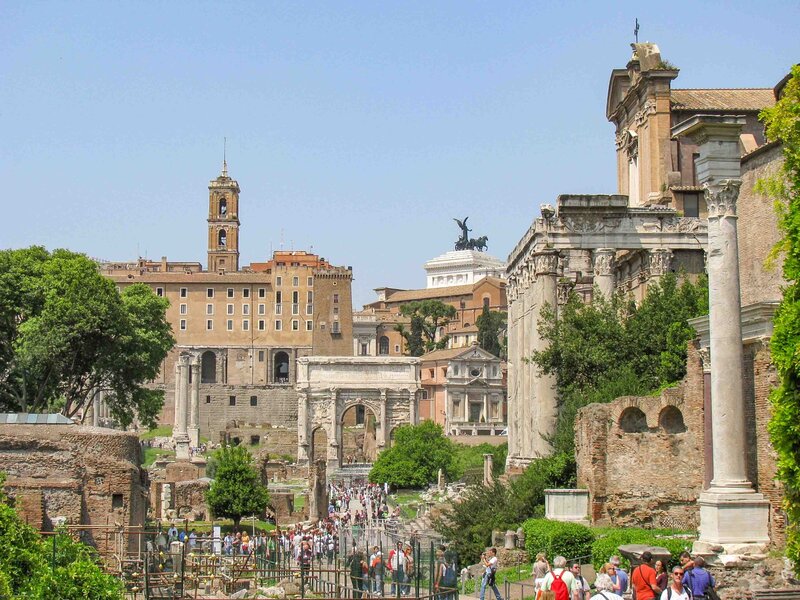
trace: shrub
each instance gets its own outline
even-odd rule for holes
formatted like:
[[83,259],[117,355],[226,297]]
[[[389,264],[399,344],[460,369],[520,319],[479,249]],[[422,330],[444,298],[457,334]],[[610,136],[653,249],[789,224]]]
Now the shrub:
[[630,570],[630,563],[624,556],[620,555],[618,550],[619,546],[627,544],[641,544],[664,547],[672,553],[669,563],[670,567],[677,565],[679,556],[682,551],[690,549],[692,540],[684,537],[676,537],[676,530],[663,529],[621,528],[619,529],[607,529],[596,531],[597,537],[591,546],[592,562],[597,570],[613,555],[619,555],[621,560],[621,566],[627,570]]
[[540,519],[528,519],[522,524],[525,535],[526,549],[531,557],[542,551],[551,559],[558,555],[571,559],[592,555],[592,545],[594,541],[594,534],[590,528],[580,524]]

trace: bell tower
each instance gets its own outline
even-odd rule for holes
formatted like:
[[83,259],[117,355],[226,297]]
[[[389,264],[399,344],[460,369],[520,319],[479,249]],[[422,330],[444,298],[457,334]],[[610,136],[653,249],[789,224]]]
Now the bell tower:
[[240,189],[238,182],[229,177],[226,159],[224,159],[221,174],[209,183],[208,247],[208,271],[217,272],[223,271],[234,272],[239,271],[239,229],[238,206]]

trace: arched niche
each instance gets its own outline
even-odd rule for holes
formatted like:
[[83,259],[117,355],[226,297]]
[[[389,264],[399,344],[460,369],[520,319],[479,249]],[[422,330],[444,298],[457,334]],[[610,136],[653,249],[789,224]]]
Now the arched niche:
[[386,336],[381,336],[379,339],[379,348],[378,355],[388,355],[390,346],[389,338]]
[[670,405],[664,408],[659,415],[659,425],[666,433],[673,434],[685,433],[687,430],[682,413],[677,407]]
[[276,383],[285,384],[289,383],[289,367],[290,365],[288,352],[280,351],[275,354],[273,360],[273,382]]
[[648,431],[647,421],[646,416],[642,410],[636,407],[629,407],[624,409],[619,418],[619,426],[622,431],[626,433],[643,433]]
[[309,459],[312,464],[316,460],[327,459],[328,435],[324,426],[319,426],[313,429],[311,436],[310,454]]
[[201,357],[201,383],[216,383],[217,378],[216,373],[217,362],[215,353],[209,350],[204,352]]

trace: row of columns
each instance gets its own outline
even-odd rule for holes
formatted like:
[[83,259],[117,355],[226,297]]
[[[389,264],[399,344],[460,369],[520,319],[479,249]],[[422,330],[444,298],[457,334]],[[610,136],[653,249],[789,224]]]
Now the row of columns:
[[183,354],[178,357],[175,368],[175,388],[173,440],[176,446],[176,460],[190,460],[190,447],[199,447],[199,396],[200,374],[201,365],[199,356]]
[[[464,423],[469,423],[469,407],[470,401],[466,389],[461,391],[463,399],[463,409],[461,406],[461,415],[455,415],[454,401],[451,396],[451,389],[447,387],[445,399],[446,420],[448,424],[453,422]],[[483,392],[482,397],[482,407],[481,416],[488,425],[491,419],[490,402],[490,396],[489,392]],[[501,418],[503,405],[502,393],[498,392],[500,399],[498,403],[498,413]]]
[[94,395],[92,409],[92,425],[96,427],[105,426],[109,421],[113,419],[110,408],[105,400],[105,392],[101,390],[97,390]]
[[[555,315],[558,305],[559,250],[545,249],[530,253],[509,275],[507,289],[509,303],[508,326],[508,400],[509,466],[525,467],[532,459],[547,455],[552,451],[548,440],[555,431],[557,412],[557,401],[554,376],[539,373],[537,367],[527,360],[533,352],[547,350],[547,341],[540,336],[538,329],[544,307],[548,305]],[[615,272],[617,248],[599,248],[592,251],[592,266],[594,273],[594,283],[601,295],[609,299],[615,292]],[[657,280],[671,270],[672,251],[664,247],[649,250],[648,265],[651,280]]]

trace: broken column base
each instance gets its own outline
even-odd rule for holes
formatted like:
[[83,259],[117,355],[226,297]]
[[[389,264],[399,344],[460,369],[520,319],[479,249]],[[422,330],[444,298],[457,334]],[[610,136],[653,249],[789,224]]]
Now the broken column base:
[[694,551],[701,554],[709,553],[720,554],[762,554],[770,542],[768,528],[770,505],[762,494],[753,492],[719,493],[705,490],[699,497],[700,515],[699,540],[694,545]]
[[189,427],[187,431],[188,431],[189,442],[190,446],[197,449],[200,445],[199,428]]
[[176,460],[182,461],[183,460],[187,461],[190,460],[190,441],[188,435],[181,436],[175,436],[176,456]]

